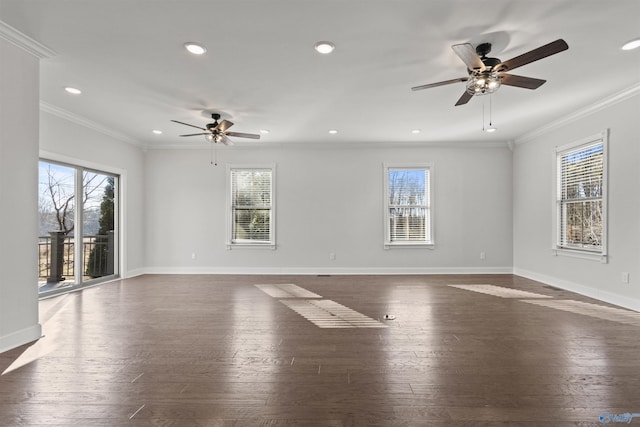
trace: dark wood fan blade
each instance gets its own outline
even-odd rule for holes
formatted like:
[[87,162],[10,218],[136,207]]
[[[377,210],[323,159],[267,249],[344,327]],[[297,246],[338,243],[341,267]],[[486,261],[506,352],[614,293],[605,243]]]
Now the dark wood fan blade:
[[495,66],[493,70],[502,71],[509,71],[527,64],[561,52],[568,49],[568,44],[563,39],[559,39],[511,59],[503,62]]
[[468,43],[461,44],[452,45],[452,49],[460,58],[470,70],[484,70],[485,66],[472,45]]
[[170,120],[173,122],[188,126],[196,128],[203,130],[207,130],[206,129],[201,127],[186,123],[175,120]]
[[469,102],[469,100],[474,96],[465,91],[461,97],[458,100],[455,105],[456,106],[464,105],[465,104]]
[[234,125],[234,123],[227,120],[223,120],[215,129],[220,130],[218,131],[224,132],[229,128]]
[[445,85],[467,81],[470,78],[466,77],[463,77],[459,78],[449,80],[434,83],[413,87],[411,89],[412,91],[416,91]]
[[198,133],[192,134],[178,135],[181,137],[198,136],[199,135],[210,135],[210,132],[205,132],[207,133]]
[[234,137],[238,137],[254,139],[260,139],[260,135],[254,134],[245,133],[233,132],[225,132],[225,135]]
[[546,80],[539,79],[509,74],[503,73],[500,74],[501,80],[501,84],[523,88],[532,89],[536,89],[546,82]]

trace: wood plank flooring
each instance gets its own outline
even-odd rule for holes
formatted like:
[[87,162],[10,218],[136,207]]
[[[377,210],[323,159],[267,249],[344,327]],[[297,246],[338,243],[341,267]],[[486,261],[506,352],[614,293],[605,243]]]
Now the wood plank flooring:
[[[614,415],[631,414],[631,425],[640,425],[640,314],[629,311],[588,310],[587,302],[605,308],[611,306],[512,275],[408,276],[330,276],[146,275],[40,301],[44,339],[0,355],[0,426],[544,426],[580,426],[623,425]],[[396,315],[396,320],[384,320],[385,313]]]

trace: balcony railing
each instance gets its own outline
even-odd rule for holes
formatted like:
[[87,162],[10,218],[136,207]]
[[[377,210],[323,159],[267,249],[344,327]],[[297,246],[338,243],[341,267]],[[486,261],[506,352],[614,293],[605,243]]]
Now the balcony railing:
[[[40,236],[38,244],[38,258],[39,278],[40,282],[54,283],[66,280],[73,280],[75,276],[75,238],[66,236],[61,232],[52,232],[50,236]],[[114,273],[114,237],[112,231],[105,235],[86,236],[82,238],[83,276],[90,278],[106,276]]]

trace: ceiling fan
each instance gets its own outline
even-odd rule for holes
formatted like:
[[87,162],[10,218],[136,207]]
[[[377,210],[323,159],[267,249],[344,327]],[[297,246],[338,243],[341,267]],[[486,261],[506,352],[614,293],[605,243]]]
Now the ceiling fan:
[[567,43],[563,39],[559,39],[506,61],[495,58],[487,57],[491,49],[491,43],[481,43],[474,49],[471,44],[465,43],[452,45],[452,49],[466,65],[469,76],[418,86],[410,88],[414,91],[461,82],[466,82],[466,90],[456,103],[455,106],[466,104],[473,97],[493,93],[503,84],[528,89],[536,89],[547,81],[545,80],[509,74],[506,72],[568,49]]
[[215,122],[207,124],[205,128],[175,120],[170,120],[173,122],[200,129],[204,132],[200,133],[178,135],[181,137],[204,135],[207,141],[215,143],[221,143],[225,145],[233,145],[233,142],[227,138],[230,137],[237,137],[255,139],[260,139],[260,135],[247,133],[233,132],[226,131],[235,123],[223,119],[219,124],[220,114],[215,113],[211,115]]

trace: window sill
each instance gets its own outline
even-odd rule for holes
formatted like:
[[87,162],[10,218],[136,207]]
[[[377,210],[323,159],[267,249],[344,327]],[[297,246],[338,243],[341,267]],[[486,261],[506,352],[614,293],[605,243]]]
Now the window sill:
[[226,250],[237,249],[263,249],[276,250],[276,244],[274,243],[226,243]]
[[428,249],[433,250],[435,246],[435,243],[415,242],[384,242],[384,249],[386,250],[400,248]]
[[608,256],[605,254],[596,252],[563,248],[552,248],[552,252],[554,256],[563,256],[582,259],[594,261],[598,261],[604,264],[608,263]]

